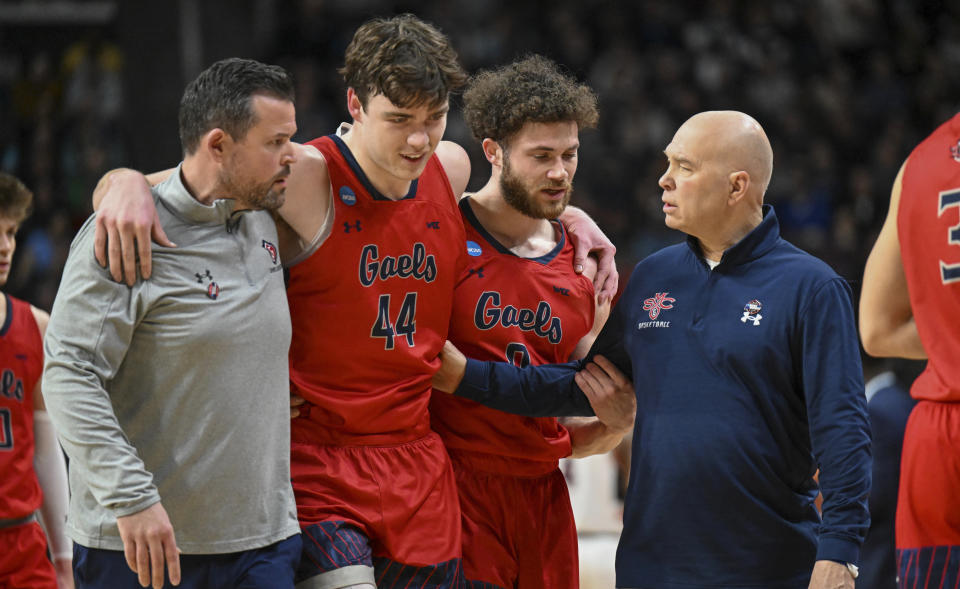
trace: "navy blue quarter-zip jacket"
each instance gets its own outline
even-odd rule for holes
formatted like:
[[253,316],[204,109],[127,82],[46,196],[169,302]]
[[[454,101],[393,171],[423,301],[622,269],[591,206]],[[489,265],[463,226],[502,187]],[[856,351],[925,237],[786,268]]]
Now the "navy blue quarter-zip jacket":
[[[617,555],[617,586],[653,589],[727,588],[806,589],[815,559],[855,563],[870,520],[867,509],[871,469],[870,438],[858,342],[849,286],[824,263],[781,239],[773,208],[765,205],[763,222],[724,254],[717,268],[710,270],[695,239],[659,251],[639,263],[590,355],[604,354],[633,379],[638,401],[623,531]],[[534,415],[592,414],[592,409],[572,379],[579,363],[518,369],[505,364],[470,362],[458,394],[510,412]],[[824,498],[822,522],[813,504],[819,487],[813,478],[817,469]]]

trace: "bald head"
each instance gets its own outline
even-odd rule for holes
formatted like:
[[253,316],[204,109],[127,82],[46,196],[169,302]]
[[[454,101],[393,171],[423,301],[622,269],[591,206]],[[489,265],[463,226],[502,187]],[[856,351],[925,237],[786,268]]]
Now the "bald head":
[[662,198],[667,227],[682,231],[698,239],[706,257],[718,261],[722,253],[759,225],[763,219],[763,198],[772,173],[772,150],[763,129],[753,118],[743,113],[731,111],[711,111],[697,114],[686,121],[678,130],[664,152],[669,164],[659,182],[664,191]]
[[772,173],[773,155],[770,143],[763,129],[755,119],[744,113],[736,111],[709,111],[695,114],[683,124],[677,132],[678,137],[683,134],[699,146],[704,160],[712,160],[734,171],[744,170],[749,174],[751,181],[751,188],[761,200],[769,184]]

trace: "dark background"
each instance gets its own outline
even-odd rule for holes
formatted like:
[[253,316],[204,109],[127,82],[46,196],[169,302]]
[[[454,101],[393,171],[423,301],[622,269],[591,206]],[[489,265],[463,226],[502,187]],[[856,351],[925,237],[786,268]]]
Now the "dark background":
[[[960,2],[891,0],[725,1],[654,0],[645,2],[452,0],[409,2],[373,0],[39,1],[0,1],[0,167],[19,176],[36,194],[36,212],[23,226],[8,292],[50,309],[71,237],[90,212],[89,197],[98,178],[112,167],[129,166],[150,171],[169,167],[181,159],[176,126],[177,101],[186,83],[215,59],[240,55],[286,66],[297,78],[299,141],[330,133],[345,116],[345,89],[336,71],[354,29],[368,17],[411,11],[447,32],[468,71],[504,63],[531,51],[548,55],[595,89],[601,101],[600,129],[584,132],[574,202],[590,212],[619,248],[619,267],[625,279],[636,260],[682,236],[664,228],[657,180],[665,166],[662,152],[676,128],[693,113],[710,109],[740,109],[760,120],[774,144],[775,166],[767,201],[775,206],[786,238],[828,262],[857,289],[867,255],[886,212],[890,184],[914,144],[957,111],[960,100]],[[490,170],[463,124],[455,102],[446,137],[461,143],[475,160],[471,189],[479,189]]]

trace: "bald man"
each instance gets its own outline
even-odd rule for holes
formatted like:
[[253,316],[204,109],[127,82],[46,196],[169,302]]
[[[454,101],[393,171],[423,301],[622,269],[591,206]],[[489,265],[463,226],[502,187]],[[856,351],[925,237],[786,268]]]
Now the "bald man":
[[[705,112],[684,122],[665,150],[667,168],[660,180],[666,225],[687,234],[685,242],[654,253],[636,266],[626,289],[588,357],[580,363],[523,368],[466,360],[449,346],[435,385],[496,408],[528,415],[589,415],[589,402],[602,381],[595,378],[609,360],[632,379],[638,400],[623,532],[617,554],[617,587],[654,589],[707,588],[821,589],[853,588],[860,546],[869,524],[867,501],[870,485],[870,438],[852,299],[848,284],[824,263],[781,239],[774,210],[762,201],[772,173],[772,151],[764,131],[754,119],[739,112]],[[824,497],[822,522],[813,501],[820,491]]]

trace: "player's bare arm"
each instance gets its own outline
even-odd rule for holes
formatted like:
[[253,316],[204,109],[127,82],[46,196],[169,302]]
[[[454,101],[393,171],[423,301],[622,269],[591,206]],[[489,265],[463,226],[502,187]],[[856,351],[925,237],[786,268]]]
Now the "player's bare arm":
[[[33,390],[34,412],[34,438],[35,444],[34,467],[43,492],[43,500],[40,510],[59,589],[73,589],[74,585],[72,566],[72,543],[65,531],[65,523],[68,506],[68,484],[65,460],[56,437],[56,433],[47,414],[42,392],[42,378],[37,381]],[[45,312],[32,306],[31,311],[37,324],[41,339],[45,334],[50,315]]]
[[[598,290],[595,294],[595,310],[593,323],[589,332],[580,339],[569,358],[570,361],[582,359],[588,352],[608,319],[612,305],[612,300],[609,298],[602,300]],[[583,272],[584,276],[592,281],[595,280],[599,270],[599,263],[595,255],[590,255],[585,259]]]
[[587,258],[591,252],[596,252],[599,259],[599,266],[597,274],[593,281],[601,301],[611,301],[618,291],[619,277],[614,260],[616,248],[599,227],[583,210],[573,206],[567,206],[559,218],[569,233],[573,242],[575,252],[574,263],[576,272],[580,273],[584,271]]
[[[100,180],[94,193],[93,202],[97,215],[95,235],[95,255],[100,265],[109,266],[112,278],[132,286],[135,282],[138,262],[142,278],[148,279],[152,271],[150,238],[162,246],[176,247],[165,235],[160,225],[150,188],[167,179],[174,168],[146,175],[135,170],[119,169],[109,172]],[[330,185],[325,161],[314,147],[296,144],[297,164],[293,165],[287,181],[284,204],[279,210],[279,215],[288,223],[302,243],[309,244],[314,241],[326,218],[330,199]],[[281,248],[281,255],[287,256]]]
[[[579,458],[607,452],[617,447],[632,428],[632,422],[626,430],[610,428],[597,417],[567,417],[559,419],[570,434],[572,445],[571,458]],[[570,357],[571,361],[581,359],[586,355],[609,316],[612,304],[610,300],[600,302],[598,293],[595,297],[595,314],[591,330],[581,338]],[[592,281],[597,274],[598,266],[596,258],[591,255],[586,260],[583,274]],[[611,378],[604,373],[600,376],[605,380],[604,384],[612,385]]]
[[897,226],[897,218],[905,163],[896,177],[891,193],[889,210],[876,243],[868,258],[865,269],[860,304],[860,336],[865,351],[872,356],[885,357],[897,356],[914,359],[925,359],[927,356],[919,337],[910,302],[906,279],[903,268]]
[[[276,211],[304,247],[313,248],[319,246],[318,237],[330,212],[331,194],[331,184],[326,162],[321,153],[314,146],[295,144],[296,163],[291,166],[290,174],[287,179],[284,204]],[[282,246],[280,252],[285,262],[291,260],[298,252],[286,252]],[[290,243],[289,230],[288,235],[282,239],[280,243]]]
[[468,183],[471,171],[471,166],[468,154],[459,144],[451,141],[441,141],[438,145],[435,152],[443,167],[450,182],[453,192],[458,199],[463,195]]
[[149,278],[152,270],[150,253],[151,239],[166,247],[176,247],[165,234],[159,222],[150,187],[166,178],[173,170],[168,170],[146,177],[138,171],[129,169],[116,169],[105,174],[97,184],[93,197],[93,207],[96,212],[95,239],[95,257],[102,266],[109,266],[112,278],[118,282],[124,281],[131,286],[135,283],[137,262],[139,256],[141,274],[145,279]]

